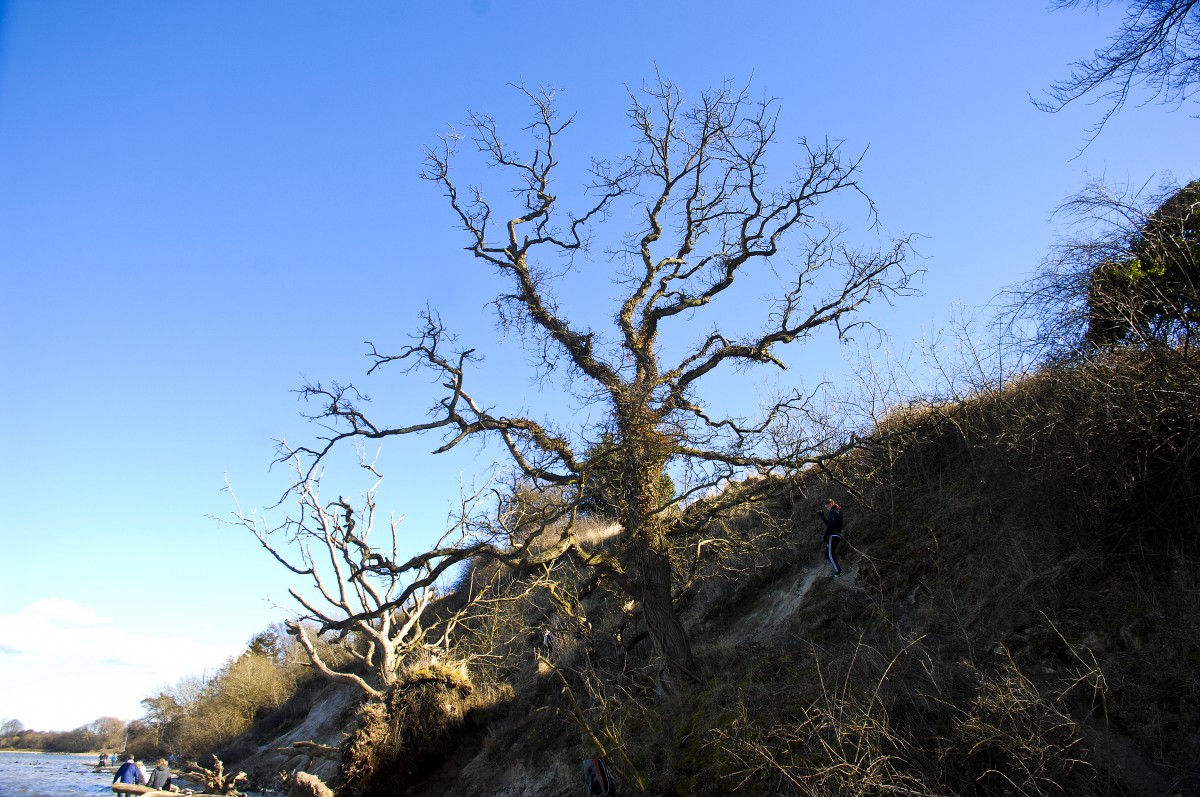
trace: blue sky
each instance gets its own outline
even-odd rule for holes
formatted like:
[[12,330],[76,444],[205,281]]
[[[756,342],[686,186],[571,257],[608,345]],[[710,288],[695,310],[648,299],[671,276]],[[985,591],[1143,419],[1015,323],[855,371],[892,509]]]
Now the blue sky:
[[[231,512],[226,474],[245,508],[273,503],[288,474],[269,470],[275,438],[312,439],[292,391],[306,379],[362,379],[364,340],[401,344],[425,306],[437,307],[464,341],[492,345],[498,339],[485,305],[495,282],[469,258],[437,189],[418,180],[422,150],[473,110],[495,113],[515,131],[528,110],[509,82],[557,85],[562,109],[578,115],[560,154],[564,160],[619,154],[628,138],[626,90],[661,72],[692,93],[730,78],[781,99],[781,156],[802,136],[845,139],[851,149],[869,148],[861,183],[877,204],[883,234],[919,233],[924,295],[874,316],[901,343],[937,330],[956,303],[978,307],[1029,272],[1061,228],[1051,210],[1091,175],[1139,184],[1171,170],[1181,182],[1195,178],[1196,119],[1156,104],[1129,107],[1080,155],[1099,110],[1082,105],[1051,116],[1028,101],[1104,41],[1120,11],[1049,13],[1043,3],[749,2],[734,12],[719,2],[198,2],[11,0],[0,4],[0,385],[9,412],[0,440],[0,715],[39,729],[67,729],[107,714],[132,720],[153,688],[212,667],[285,612],[287,580],[246,533],[211,519]],[[411,441],[385,452],[391,510],[406,515],[412,545],[429,539],[465,480],[486,471],[487,460],[474,449],[433,461],[433,441]],[[392,379],[373,394],[399,418],[420,413],[433,396],[428,381]],[[538,393],[497,353],[488,372],[498,401],[537,406]],[[815,379],[841,361],[837,346],[826,346],[779,379]]]

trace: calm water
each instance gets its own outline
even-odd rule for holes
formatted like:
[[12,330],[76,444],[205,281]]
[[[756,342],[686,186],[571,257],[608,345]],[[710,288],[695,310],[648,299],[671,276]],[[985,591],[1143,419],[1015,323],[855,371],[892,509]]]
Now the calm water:
[[8,753],[0,752],[0,797],[95,797],[99,795],[112,795],[111,786],[112,774],[93,773],[91,769],[97,758],[91,755]]

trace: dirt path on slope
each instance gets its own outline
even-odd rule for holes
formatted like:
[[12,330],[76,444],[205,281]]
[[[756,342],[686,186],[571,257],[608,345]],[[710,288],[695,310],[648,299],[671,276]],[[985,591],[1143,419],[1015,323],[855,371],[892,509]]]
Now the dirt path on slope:
[[735,635],[746,641],[761,641],[774,638],[778,633],[800,609],[809,593],[824,579],[829,581],[832,588],[861,590],[862,586],[857,583],[857,568],[846,567],[841,578],[833,579],[828,564],[821,562],[781,579],[774,588],[764,591],[763,595],[745,612],[741,621],[742,632]]

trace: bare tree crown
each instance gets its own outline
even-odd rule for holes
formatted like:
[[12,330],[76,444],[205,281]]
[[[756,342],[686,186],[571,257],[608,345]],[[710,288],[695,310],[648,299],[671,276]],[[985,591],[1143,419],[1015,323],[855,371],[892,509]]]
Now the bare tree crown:
[[[869,301],[908,291],[912,274],[904,267],[909,241],[903,238],[881,253],[856,250],[817,215],[817,204],[834,194],[857,194],[875,211],[857,184],[862,155],[847,157],[840,142],[800,142],[803,159],[788,180],[769,181],[767,155],[777,136],[778,105],[727,84],[688,103],[674,84],[662,80],[631,93],[628,113],[636,139],[634,152],[617,160],[595,160],[591,166],[590,204],[574,211],[560,206],[553,182],[559,167],[555,145],[575,120],[557,114],[553,93],[520,88],[535,110],[527,132],[535,150],[520,157],[502,138],[495,118],[471,114],[465,135],[448,136],[427,153],[424,177],[442,189],[468,240],[468,250],[502,276],[505,286],[494,301],[503,323],[519,325],[542,351],[546,365],[566,364],[609,403],[615,428],[632,422],[663,431],[668,457],[700,458],[732,467],[765,467],[794,462],[796,451],[774,456],[756,449],[769,422],[803,402],[798,397],[785,401],[752,425],[736,417],[712,417],[700,398],[702,382],[722,366],[784,365],[778,349],[827,326],[843,335],[863,320],[856,313]],[[538,482],[576,483],[584,467],[578,439],[533,419],[496,416],[466,388],[465,372],[474,350],[457,348],[436,314],[428,313],[416,341],[393,355],[371,347],[372,370],[393,362],[436,370],[448,390],[428,422],[396,427],[376,425],[365,417],[352,387],[309,385],[305,393],[324,402],[323,417],[340,425],[322,447],[297,450],[317,460],[344,437],[376,438],[440,430],[446,435],[439,453],[478,433],[497,434],[521,471]],[[628,288],[614,309],[610,335],[573,325],[552,291],[561,260],[582,253],[621,203],[634,208],[641,223],[607,253],[616,280]],[[736,337],[714,325],[681,358],[666,360],[658,343],[663,325],[711,305],[756,263],[787,275],[760,330]],[[510,179],[513,212],[505,213],[479,188],[463,188],[453,170],[465,141]]]
[[[414,574],[475,553],[525,563],[567,556],[611,578],[642,607],[655,648],[667,668],[692,674],[694,665],[686,633],[672,607],[674,574],[669,549],[668,509],[741,469],[792,467],[830,455],[848,442],[774,433],[778,424],[804,411],[808,398],[797,391],[774,402],[755,420],[713,412],[703,399],[711,376],[722,367],[785,366],[779,350],[826,327],[842,336],[861,322],[863,305],[910,291],[909,240],[901,237],[879,252],[851,247],[839,228],[820,219],[818,205],[838,194],[863,199],[872,227],[875,209],[857,185],[862,155],[847,156],[839,142],[800,140],[801,161],[787,179],[774,179],[767,158],[778,137],[778,105],[727,83],[689,103],[675,85],[661,78],[629,96],[634,145],[625,157],[593,160],[583,207],[572,209],[558,199],[558,143],[575,120],[558,115],[552,92],[517,87],[534,109],[525,137],[533,152],[517,154],[491,116],[471,114],[465,135],[448,136],[427,152],[423,177],[440,188],[465,235],[469,253],[499,275],[495,304],[502,324],[517,325],[540,353],[537,374],[562,366],[572,375],[577,396],[605,417],[599,428],[501,414],[476,394],[467,377],[475,351],[458,346],[435,312],[424,313],[423,327],[407,346],[392,354],[370,345],[371,372],[389,365],[431,371],[445,389],[426,420],[402,426],[370,419],[354,386],[309,384],[301,392],[322,407],[313,418],[329,432],[314,445],[283,449],[282,458],[303,463],[297,487],[302,493],[329,452],[344,441],[430,433],[442,435],[437,454],[479,437],[499,440],[523,489],[552,490],[559,499],[544,506],[533,532],[542,539],[533,557],[526,536],[517,551],[498,543],[510,530],[498,515],[486,535],[451,550],[435,549],[405,565],[391,560],[373,565],[378,572]],[[733,319],[715,322],[681,353],[660,344],[667,325],[680,326],[725,297],[734,283],[757,269],[779,276],[778,292],[754,332],[733,334]],[[606,335],[572,321],[555,292],[565,264],[590,250],[597,237],[608,243],[600,259],[619,291]],[[623,530],[617,553],[584,549],[572,531],[591,471],[612,473],[615,460],[622,492],[615,517]],[[458,159],[474,155],[509,189],[499,198],[459,181]],[[364,614],[375,619],[416,594],[407,589]],[[670,463],[688,472],[682,490],[663,474]],[[614,218],[634,220],[622,236],[608,233]],[[595,456],[600,439],[609,441],[603,458]],[[473,527],[465,513],[459,527]]]

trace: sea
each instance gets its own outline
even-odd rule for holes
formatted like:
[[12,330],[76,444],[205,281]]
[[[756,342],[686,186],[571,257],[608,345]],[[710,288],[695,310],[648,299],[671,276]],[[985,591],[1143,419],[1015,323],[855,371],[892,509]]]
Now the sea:
[[95,755],[0,752],[0,797],[95,797],[99,795],[113,795],[111,789],[112,773],[94,773],[92,769],[96,761]]
[[[68,754],[0,752],[0,797],[95,797],[99,795],[114,796],[111,787],[114,772],[92,772],[97,762],[97,754]],[[262,792],[246,791],[247,797],[268,797]]]

